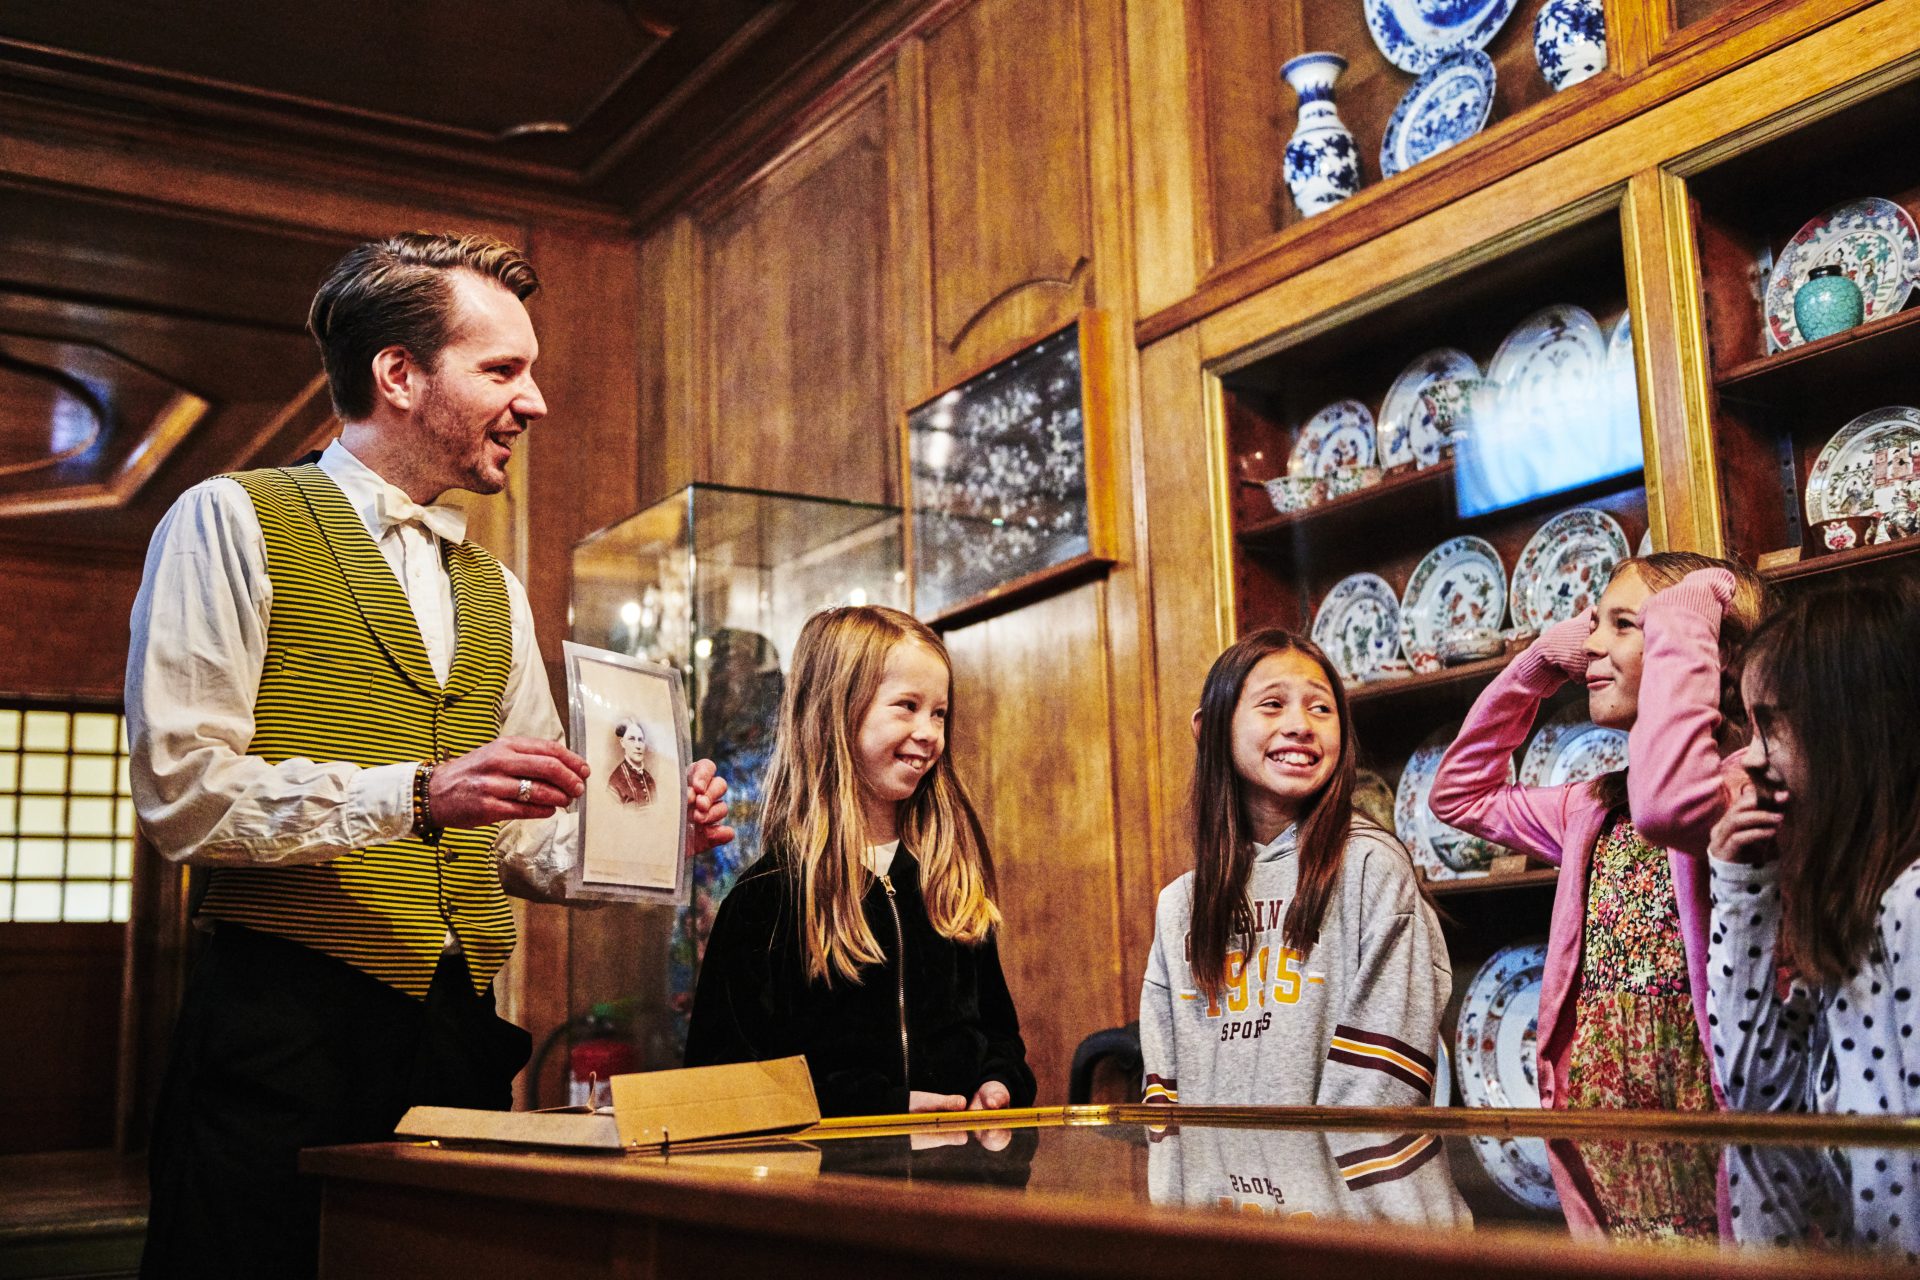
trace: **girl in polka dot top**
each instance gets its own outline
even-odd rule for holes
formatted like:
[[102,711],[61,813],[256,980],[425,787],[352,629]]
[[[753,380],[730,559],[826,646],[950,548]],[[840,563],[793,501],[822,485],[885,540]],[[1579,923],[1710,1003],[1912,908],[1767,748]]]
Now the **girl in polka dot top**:
[[[1911,583],[1871,583],[1800,596],[1760,628],[1749,650],[1742,685],[1753,739],[1740,760],[1746,776],[1711,836],[1710,1024],[1716,1068],[1728,1105],[1746,1109],[1884,1115],[1920,1112],[1920,795],[1920,665],[1915,662],[1914,637],[1920,634],[1920,594]],[[1920,1153],[1851,1152],[1836,1171],[1832,1200],[1843,1234],[1864,1242],[1920,1249]],[[1800,1195],[1768,1198],[1771,1214],[1804,1214],[1828,1199],[1807,1186]]]

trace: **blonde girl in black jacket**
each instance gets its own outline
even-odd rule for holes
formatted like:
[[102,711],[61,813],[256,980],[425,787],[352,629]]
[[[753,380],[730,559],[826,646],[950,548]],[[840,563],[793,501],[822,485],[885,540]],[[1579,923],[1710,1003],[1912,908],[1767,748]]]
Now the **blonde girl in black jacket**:
[[943,644],[929,628],[899,610],[862,606],[827,610],[809,619],[797,643],[763,804],[764,857],[735,886],[717,913],[696,990],[686,1057],[687,1066],[806,1055],[823,1114],[840,1115],[1030,1106],[1036,1089],[997,954],[992,864],[981,825],[945,751],[950,718],[951,665]]

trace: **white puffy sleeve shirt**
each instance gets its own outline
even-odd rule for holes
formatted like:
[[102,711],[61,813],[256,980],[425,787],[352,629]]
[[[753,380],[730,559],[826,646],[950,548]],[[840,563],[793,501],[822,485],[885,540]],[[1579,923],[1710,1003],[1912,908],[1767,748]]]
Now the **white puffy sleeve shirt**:
[[[272,595],[263,537],[251,500],[236,481],[216,477],[186,491],[154,533],[133,612],[126,689],[133,797],[145,832],[168,859],[200,866],[314,864],[411,834],[413,761],[369,768],[295,758],[274,764],[246,753],[255,729],[255,703],[266,654]],[[437,677],[447,679],[456,636],[452,589],[435,534],[417,522],[386,526],[375,513],[385,482],[336,441],[319,461],[353,506],[407,595]],[[512,655],[500,712],[500,733],[559,741],[564,735],[538,653],[530,609],[523,584],[503,567],[511,617]],[[560,901],[572,856],[574,815],[564,811],[548,820],[503,823],[495,847],[503,885],[511,894]]]

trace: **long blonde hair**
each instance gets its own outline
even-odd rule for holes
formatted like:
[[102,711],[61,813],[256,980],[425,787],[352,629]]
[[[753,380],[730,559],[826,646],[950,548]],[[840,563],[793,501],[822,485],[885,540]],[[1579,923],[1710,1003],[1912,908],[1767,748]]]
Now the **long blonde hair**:
[[[884,962],[884,954],[860,907],[872,879],[863,861],[866,844],[855,743],[882,679],[888,654],[900,643],[917,643],[938,657],[951,676],[951,660],[940,638],[917,619],[897,610],[873,605],[822,610],[807,620],[796,644],[762,805],[763,842],[771,855],[782,860],[793,890],[808,978],[831,982],[836,975],[858,983],[860,966]],[[945,749],[908,799],[900,802],[898,827],[902,845],[920,861],[922,895],[933,927],[947,939],[978,944],[999,921],[991,858],[981,823]],[[950,741],[954,716],[950,696],[947,723]]]

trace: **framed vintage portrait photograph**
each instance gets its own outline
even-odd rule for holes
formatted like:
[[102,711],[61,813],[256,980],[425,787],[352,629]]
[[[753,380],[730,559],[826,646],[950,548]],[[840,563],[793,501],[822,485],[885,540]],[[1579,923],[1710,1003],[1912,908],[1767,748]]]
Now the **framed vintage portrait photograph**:
[[1087,310],[1073,322],[970,376],[906,414],[913,607],[917,616],[934,624],[968,620],[1100,570],[1114,560],[1110,442],[1114,412],[1111,316]]
[[688,881],[686,872],[687,808],[685,778],[691,755],[687,704],[681,675],[677,668],[571,642],[564,643],[569,696],[571,749],[585,758],[590,768],[585,794],[577,801],[579,844],[568,890],[573,897],[680,904],[685,901]]

